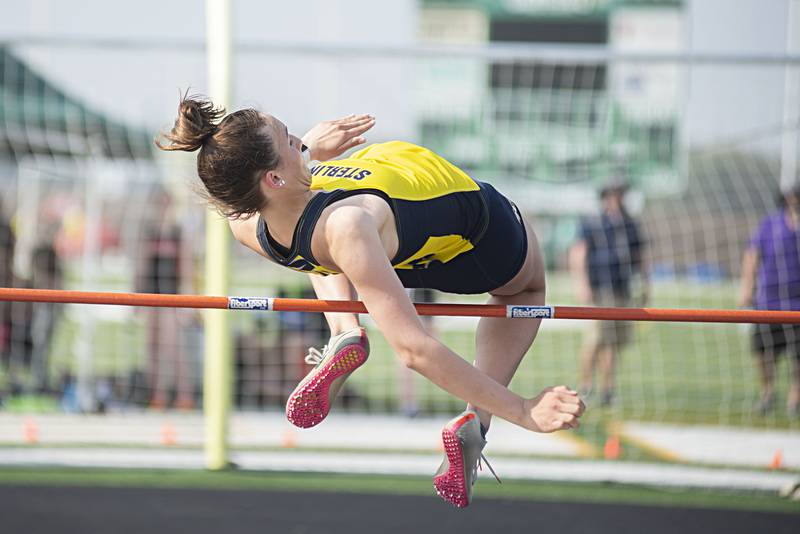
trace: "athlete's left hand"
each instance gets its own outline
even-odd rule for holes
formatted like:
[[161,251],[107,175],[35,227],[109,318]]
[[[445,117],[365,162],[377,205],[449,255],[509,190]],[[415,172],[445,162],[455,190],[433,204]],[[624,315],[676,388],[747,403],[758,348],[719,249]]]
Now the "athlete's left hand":
[[311,160],[326,161],[339,156],[349,149],[364,143],[366,139],[362,134],[374,126],[375,118],[370,115],[350,115],[336,120],[323,122],[315,126],[302,137],[302,142],[310,149]]
[[529,419],[526,427],[538,432],[546,433],[579,427],[579,419],[585,409],[585,405],[576,391],[562,385],[554,387],[545,388],[539,395],[531,399],[526,399],[524,405],[526,415]]

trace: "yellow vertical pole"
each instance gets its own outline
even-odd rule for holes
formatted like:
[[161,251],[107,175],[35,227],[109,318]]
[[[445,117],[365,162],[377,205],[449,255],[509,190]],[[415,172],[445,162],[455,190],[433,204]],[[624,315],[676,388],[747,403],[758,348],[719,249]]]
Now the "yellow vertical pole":
[[[206,310],[204,317],[205,334],[204,357],[204,390],[203,405],[205,420],[205,467],[211,470],[219,470],[228,467],[228,418],[231,406],[232,390],[232,352],[229,319],[229,313],[224,310]],[[232,97],[231,52],[231,11],[230,0],[206,0],[209,96],[216,105],[230,109]],[[230,262],[230,240],[227,222],[215,211],[209,209],[206,218],[205,262],[205,293],[211,295],[228,295]]]

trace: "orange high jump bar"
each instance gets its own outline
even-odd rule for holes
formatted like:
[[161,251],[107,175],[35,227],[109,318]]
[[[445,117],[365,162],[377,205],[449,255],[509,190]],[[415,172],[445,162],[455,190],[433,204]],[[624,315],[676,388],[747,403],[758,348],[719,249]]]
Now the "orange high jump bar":
[[[425,304],[419,303],[414,305],[419,315],[568,319],[683,322],[752,323],[800,324],[800,311],[692,309],[617,308],[611,307],[499,305],[469,304]],[[9,288],[0,288],[0,301],[36,302],[164,307],[254,310],[296,312],[334,312],[369,313],[362,302],[352,301],[255,297],[234,297],[166,294],[125,293]]]

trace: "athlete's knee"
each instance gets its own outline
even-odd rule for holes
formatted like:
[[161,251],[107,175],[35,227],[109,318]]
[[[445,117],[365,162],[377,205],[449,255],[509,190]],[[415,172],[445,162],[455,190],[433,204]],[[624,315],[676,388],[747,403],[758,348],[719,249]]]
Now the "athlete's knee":
[[527,287],[525,291],[546,293],[546,279],[543,268],[541,271],[535,273],[531,278]]
[[518,294],[518,295],[522,296],[523,294],[535,300],[544,300],[546,292],[546,280],[543,271],[532,273],[525,285]]
[[544,285],[529,289],[524,292],[524,301],[537,305],[541,305],[545,304],[546,298],[546,291]]

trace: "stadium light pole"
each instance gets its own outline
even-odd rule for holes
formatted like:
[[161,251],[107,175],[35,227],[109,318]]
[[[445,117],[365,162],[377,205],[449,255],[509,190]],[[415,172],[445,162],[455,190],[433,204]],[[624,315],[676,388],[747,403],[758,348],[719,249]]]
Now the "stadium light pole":
[[[228,417],[231,405],[232,379],[232,357],[229,316],[224,310],[205,310],[204,321],[205,326],[203,407],[205,418],[205,465],[208,470],[219,470],[228,467]],[[232,80],[231,5],[230,0],[206,0],[207,51],[209,96],[216,105],[230,109],[232,92]],[[205,293],[211,295],[227,294],[229,282],[230,256],[228,252],[231,245],[227,223],[215,210],[209,210],[206,217],[205,262]]]
[[[797,180],[797,166],[798,136],[796,125],[800,108],[798,101],[798,95],[800,91],[800,73],[796,64],[787,63],[784,68],[784,94],[782,124],[783,130],[782,134],[780,179],[779,183],[782,190],[786,190],[794,186]],[[800,48],[800,34],[798,26],[798,19],[800,13],[794,1],[789,1],[787,7],[786,40],[786,55],[796,53]]]

